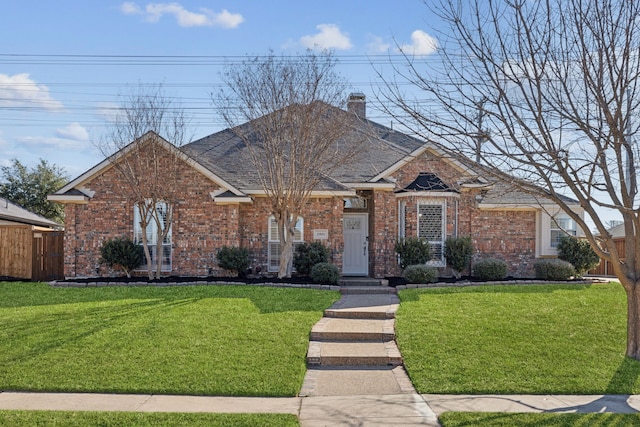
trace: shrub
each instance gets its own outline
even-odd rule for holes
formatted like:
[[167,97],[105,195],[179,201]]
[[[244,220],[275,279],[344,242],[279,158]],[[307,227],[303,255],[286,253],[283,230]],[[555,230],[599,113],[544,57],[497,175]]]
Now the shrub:
[[558,258],[572,264],[575,269],[575,276],[582,277],[585,273],[599,265],[600,259],[590,245],[587,240],[582,239],[578,239],[572,236],[563,236],[560,240],[557,248],[558,252]]
[[473,251],[473,247],[470,236],[464,237],[451,237],[446,239],[445,244],[445,256],[447,263],[452,269],[457,279],[461,274],[470,264]]
[[223,269],[231,271],[236,273],[238,277],[244,277],[250,264],[249,257],[249,251],[245,248],[223,246],[217,253],[218,266]]
[[322,283],[333,284],[337,283],[340,277],[340,273],[338,268],[334,265],[326,262],[322,262],[314,265],[311,269],[310,276],[313,281],[317,283]]
[[329,259],[329,250],[325,245],[320,242],[313,242],[311,243],[301,243],[296,246],[294,255],[293,264],[298,274],[308,276],[311,272],[313,266],[319,263],[326,263]]
[[507,263],[501,260],[493,258],[486,258],[475,263],[473,267],[473,276],[478,279],[483,280],[501,280],[505,278],[507,273]]
[[142,246],[136,244],[128,238],[122,237],[118,237],[103,242],[100,250],[101,258],[100,262],[112,267],[117,267],[123,270],[127,277],[131,277],[131,272],[142,265],[144,260],[144,251]]
[[545,259],[537,261],[534,265],[534,267],[536,278],[546,280],[569,280],[571,277],[576,275],[576,271],[574,267],[570,262],[558,259]]
[[403,277],[410,283],[430,283],[435,282],[438,278],[438,272],[436,268],[432,267],[422,264],[416,265],[410,265],[405,268],[403,273]]
[[430,245],[426,240],[416,237],[409,237],[398,240],[395,245],[395,250],[400,259],[400,267],[404,270],[407,266],[427,263],[432,258]]

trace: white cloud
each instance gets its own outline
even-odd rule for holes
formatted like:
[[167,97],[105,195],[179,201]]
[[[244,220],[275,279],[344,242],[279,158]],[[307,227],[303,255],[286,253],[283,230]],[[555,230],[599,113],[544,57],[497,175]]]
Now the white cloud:
[[72,150],[83,149],[91,146],[91,144],[86,141],[81,141],[58,137],[34,136],[17,137],[16,140],[18,143],[42,149],[47,148],[53,148],[61,150]]
[[43,108],[47,110],[54,111],[61,110],[63,107],[62,103],[52,98],[46,85],[38,84],[30,78],[30,75],[26,73],[11,75],[0,74],[0,106],[5,107],[24,107]]
[[89,135],[87,130],[77,122],[74,122],[63,128],[58,128],[56,131],[56,136],[61,138],[66,139],[77,141],[89,141]]
[[367,51],[373,53],[385,53],[389,51],[391,44],[385,42],[381,37],[370,34],[368,37],[369,41],[367,45]]
[[169,3],[149,3],[143,9],[133,2],[124,2],[121,6],[122,13],[129,15],[143,15],[146,20],[150,22],[158,22],[163,15],[174,15],[179,26],[184,27],[199,27],[203,26],[214,27],[220,27],[229,29],[236,28],[245,20],[241,14],[234,14],[224,9],[218,14],[209,9],[205,8],[201,8],[196,12],[189,11],[180,4],[175,2]]
[[328,49],[347,50],[352,47],[348,34],[342,32],[339,27],[333,24],[321,24],[316,26],[319,31],[317,34],[304,36],[300,38],[300,43],[305,47],[311,49]]
[[438,47],[438,40],[421,30],[414,30],[411,35],[411,44],[400,45],[399,50],[405,54],[419,56],[426,56],[436,51]]

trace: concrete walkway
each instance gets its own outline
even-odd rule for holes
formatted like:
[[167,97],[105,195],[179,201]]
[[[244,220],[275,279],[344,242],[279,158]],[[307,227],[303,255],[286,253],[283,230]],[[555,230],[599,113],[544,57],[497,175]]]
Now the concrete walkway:
[[308,355],[309,368],[299,397],[282,398],[98,394],[0,392],[0,409],[90,411],[160,412],[266,413],[281,413],[297,415],[303,427],[332,426],[438,426],[437,416],[448,411],[511,412],[542,412],[575,413],[602,412],[631,413],[640,411],[640,396],[616,395],[566,396],[548,395],[418,395],[403,368],[401,358],[394,341],[394,318],[399,302],[392,290],[382,287],[372,294],[370,288],[361,291],[352,288],[344,294],[342,299],[325,311],[325,316],[312,330]]

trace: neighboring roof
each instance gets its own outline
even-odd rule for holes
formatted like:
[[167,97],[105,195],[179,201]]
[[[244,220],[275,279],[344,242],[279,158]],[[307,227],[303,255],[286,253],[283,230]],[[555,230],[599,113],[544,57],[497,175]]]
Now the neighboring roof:
[[58,228],[62,226],[55,222],[21,207],[19,205],[15,204],[4,198],[0,197],[0,219],[23,224],[46,227],[53,228]]
[[625,237],[626,236],[625,231],[625,227],[624,223],[622,223],[612,227],[607,230],[612,237],[615,238]]
[[401,190],[397,191],[398,193],[405,192],[421,192],[425,191],[434,192],[454,192],[458,193],[459,191],[450,187],[441,180],[436,174],[428,172],[420,172],[414,181]]

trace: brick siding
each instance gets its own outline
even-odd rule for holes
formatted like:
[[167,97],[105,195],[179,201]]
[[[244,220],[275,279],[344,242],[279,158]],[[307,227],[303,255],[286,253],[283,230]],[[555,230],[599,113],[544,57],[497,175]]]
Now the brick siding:
[[[252,204],[216,204],[209,194],[220,186],[184,162],[176,185],[180,191],[174,210],[174,221],[172,231],[172,275],[192,276],[225,275],[217,266],[215,257],[219,248],[225,245],[246,247],[250,250],[251,268],[267,272],[268,219],[271,213],[270,201],[265,197],[255,197]],[[401,189],[413,181],[420,172],[433,172],[451,187],[460,190],[460,197],[446,197],[447,215],[447,235],[472,236],[475,250],[474,260],[490,256],[504,259],[509,265],[509,275],[522,277],[531,275],[536,243],[536,217],[533,211],[480,211],[475,198],[479,190],[460,189],[457,180],[464,174],[428,150],[395,172],[392,178],[396,180],[396,189]],[[65,209],[65,276],[71,277],[115,275],[105,266],[99,264],[100,256],[99,250],[104,240],[120,236],[133,237],[133,202],[128,195],[128,185],[115,168],[107,168],[104,172],[83,185],[96,193],[87,204],[66,204]],[[398,232],[398,200],[393,191],[358,191],[368,199],[370,272],[375,277],[395,276],[400,274],[394,247]],[[341,269],[344,246],[342,234],[343,201],[341,197],[311,198],[304,211],[304,241],[313,241],[313,229],[328,229],[329,239],[323,242],[330,248],[331,261]],[[407,235],[417,235],[417,209],[406,209]],[[408,207],[417,206],[416,196],[404,197]]]

